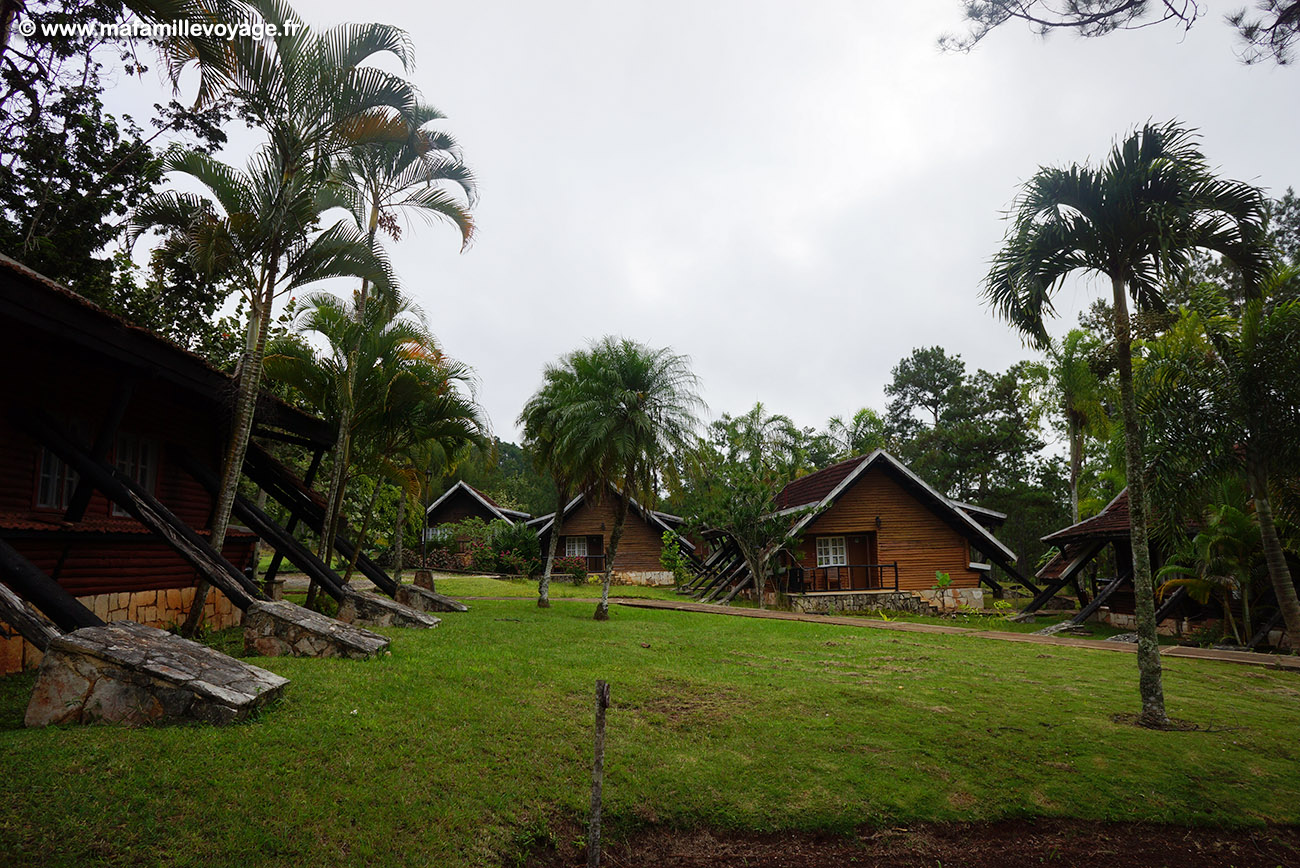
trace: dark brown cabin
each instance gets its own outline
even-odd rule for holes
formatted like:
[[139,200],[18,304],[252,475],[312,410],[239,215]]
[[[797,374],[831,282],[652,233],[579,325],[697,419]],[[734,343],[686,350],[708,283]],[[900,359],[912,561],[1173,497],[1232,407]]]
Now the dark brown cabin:
[[[1014,575],[1015,554],[993,536],[990,528],[1000,525],[1007,517],[1001,513],[949,500],[923,481],[889,453],[879,450],[868,455],[856,457],[791,482],[777,497],[777,509],[798,517],[790,535],[799,539],[787,577],[790,593],[806,595],[848,594],[885,591],[917,592],[934,590],[939,572],[949,575],[953,592],[973,591],[989,579],[994,562]],[[969,606],[983,601],[967,593]]]
[[[6,257],[0,256],[0,365],[6,373],[0,381],[0,537],[104,620],[127,618],[164,628],[184,616],[196,582],[196,571],[166,543],[89,486],[79,487],[77,475],[21,427],[22,417],[47,417],[96,455],[145,487],[183,522],[205,537],[214,504],[209,493],[169,458],[168,446],[178,444],[213,468],[220,466],[235,388],[233,380],[196,355],[107,312]],[[326,424],[263,394],[257,408],[257,433],[288,437],[317,451],[332,444],[333,436]],[[249,563],[257,536],[243,528],[231,527],[222,554],[241,570]],[[34,663],[34,650],[13,639],[0,642],[0,673]],[[209,624],[235,623],[239,614],[221,594],[212,593]]]
[[430,529],[476,517],[486,522],[501,520],[511,524],[529,521],[529,513],[503,507],[490,497],[462,480],[457,482],[432,503],[426,511],[427,525]]
[[[673,584],[673,575],[662,567],[663,533],[667,531],[676,534],[682,551],[688,555],[694,551],[693,544],[676,532],[682,521],[681,517],[645,508],[633,498],[630,503],[613,569],[614,581],[626,584]],[[576,497],[566,506],[556,553],[557,557],[581,557],[586,559],[588,572],[604,572],[610,535],[615,522],[615,499],[623,496],[611,486],[603,497],[587,492]],[[547,552],[554,517],[553,513],[532,520],[528,523],[538,530],[543,552]]]

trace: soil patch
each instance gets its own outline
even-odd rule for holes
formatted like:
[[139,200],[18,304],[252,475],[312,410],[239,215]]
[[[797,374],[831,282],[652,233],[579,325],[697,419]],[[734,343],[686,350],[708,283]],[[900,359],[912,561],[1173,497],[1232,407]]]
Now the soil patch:
[[[885,829],[862,829],[852,837],[804,833],[752,834],[704,830],[682,831],[649,828],[624,840],[606,841],[601,864],[613,868],[740,868],[821,868],[825,866],[856,865],[886,868],[1039,868],[1044,865],[1122,868],[1272,868],[1300,865],[1300,827],[1266,827],[1250,829],[1191,828],[1139,823],[1109,823],[1053,819],[1047,820],[1010,820],[987,823],[935,823]],[[531,868],[569,868],[586,864],[585,851],[576,843],[577,835],[563,835],[558,846],[535,850],[524,863]]]

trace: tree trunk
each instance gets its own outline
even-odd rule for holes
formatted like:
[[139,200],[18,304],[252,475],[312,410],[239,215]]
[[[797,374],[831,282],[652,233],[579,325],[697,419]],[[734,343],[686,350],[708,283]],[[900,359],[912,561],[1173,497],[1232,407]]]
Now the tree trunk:
[[747,546],[740,546],[742,555],[751,573],[756,593],[757,607],[761,609],[765,609],[764,592],[767,582],[767,578],[765,566],[767,559],[760,553],[751,552]]
[[1083,432],[1075,424],[1071,423],[1069,434],[1070,445],[1069,468],[1069,478],[1072,524],[1077,524],[1080,520],[1078,489],[1082,466],[1083,440]]
[[1268,490],[1268,473],[1262,462],[1254,459],[1253,454],[1248,460],[1248,482],[1260,528],[1263,548],[1269,575],[1291,645],[1292,654],[1300,652],[1300,603],[1277,531]]
[[608,606],[609,593],[612,579],[612,572],[628,509],[628,501],[630,496],[626,493],[629,487],[625,484],[624,491],[619,494],[615,510],[615,522],[610,537],[610,543],[606,555],[607,559],[602,588],[601,598],[594,615],[594,619],[598,621],[605,621],[609,619]]
[[1138,637],[1139,687],[1142,705],[1139,721],[1143,726],[1162,727],[1168,724],[1164,700],[1158,638],[1156,633],[1154,590],[1149,543],[1149,514],[1144,473],[1143,442],[1136,406],[1133,380],[1131,335],[1125,280],[1112,277],[1114,301],[1114,321],[1121,403],[1125,437],[1125,455],[1130,507],[1135,615]]
[[[262,294],[251,307],[245,354],[240,367],[234,418],[223,466],[221,489],[212,518],[210,545],[218,554],[222,551],[232,509],[242,472],[244,460],[253,425],[269,324],[269,314],[274,295],[276,273],[274,266],[270,271]],[[191,607],[180,633],[187,638],[193,637],[202,626],[203,613],[209,586],[207,582],[199,579]]]
[[406,521],[406,499],[407,495],[406,491],[401,491],[397,508],[396,534],[393,545],[394,563],[393,579],[396,584],[401,585],[403,567],[402,562],[405,525]]
[[[260,570],[260,559],[265,543],[259,536],[253,547],[252,560],[252,572],[250,579],[256,584]],[[267,497],[266,491],[259,487],[257,495],[255,500],[255,504],[259,510],[265,510]]]
[[376,479],[374,488],[365,513],[357,539],[354,543],[354,548],[344,578],[345,586],[349,581],[354,571],[368,533],[381,485],[380,481]]
[[542,577],[539,583],[539,597],[537,602],[538,608],[550,608],[549,587],[553,570],[553,564],[562,527],[563,512],[568,500],[568,494],[567,487],[557,483],[557,505],[552,524],[547,556]]

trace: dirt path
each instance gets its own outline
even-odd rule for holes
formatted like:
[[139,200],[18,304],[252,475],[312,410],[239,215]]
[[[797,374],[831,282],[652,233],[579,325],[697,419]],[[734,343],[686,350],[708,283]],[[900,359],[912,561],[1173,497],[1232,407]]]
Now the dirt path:
[[[1136,653],[1136,644],[1061,636],[1049,636],[1003,631],[979,630],[961,627],[897,621],[877,621],[859,617],[813,615],[780,611],[736,608],[707,604],[659,600],[624,599],[617,602],[623,606],[746,617],[797,621],[893,631],[970,636],[974,638],[1079,648],[1122,653]],[[1176,646],[1161,646],[1161,657],[1200,659],[1300,672],[1300,656],[1288,656]]]

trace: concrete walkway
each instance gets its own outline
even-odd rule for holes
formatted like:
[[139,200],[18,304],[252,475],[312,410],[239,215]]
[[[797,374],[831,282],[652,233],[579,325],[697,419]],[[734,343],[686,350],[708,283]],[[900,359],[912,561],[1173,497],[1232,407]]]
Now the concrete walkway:
[[[1047,636],[1006,631],[983,630],[934,624],[893,621],[880,621],[858,617],[815,615],[780,611],[739,608],[689,602],[625,598],[616,602],[621,606],[782,620],[904,632],[970,636],[974,638],[1134,654],[1137,650],[1136,644],[1063,636]],[[1161,657],[1199,659],[1300,672],[1300,656],[1289,656],[1177,646],[1160,646]]]

